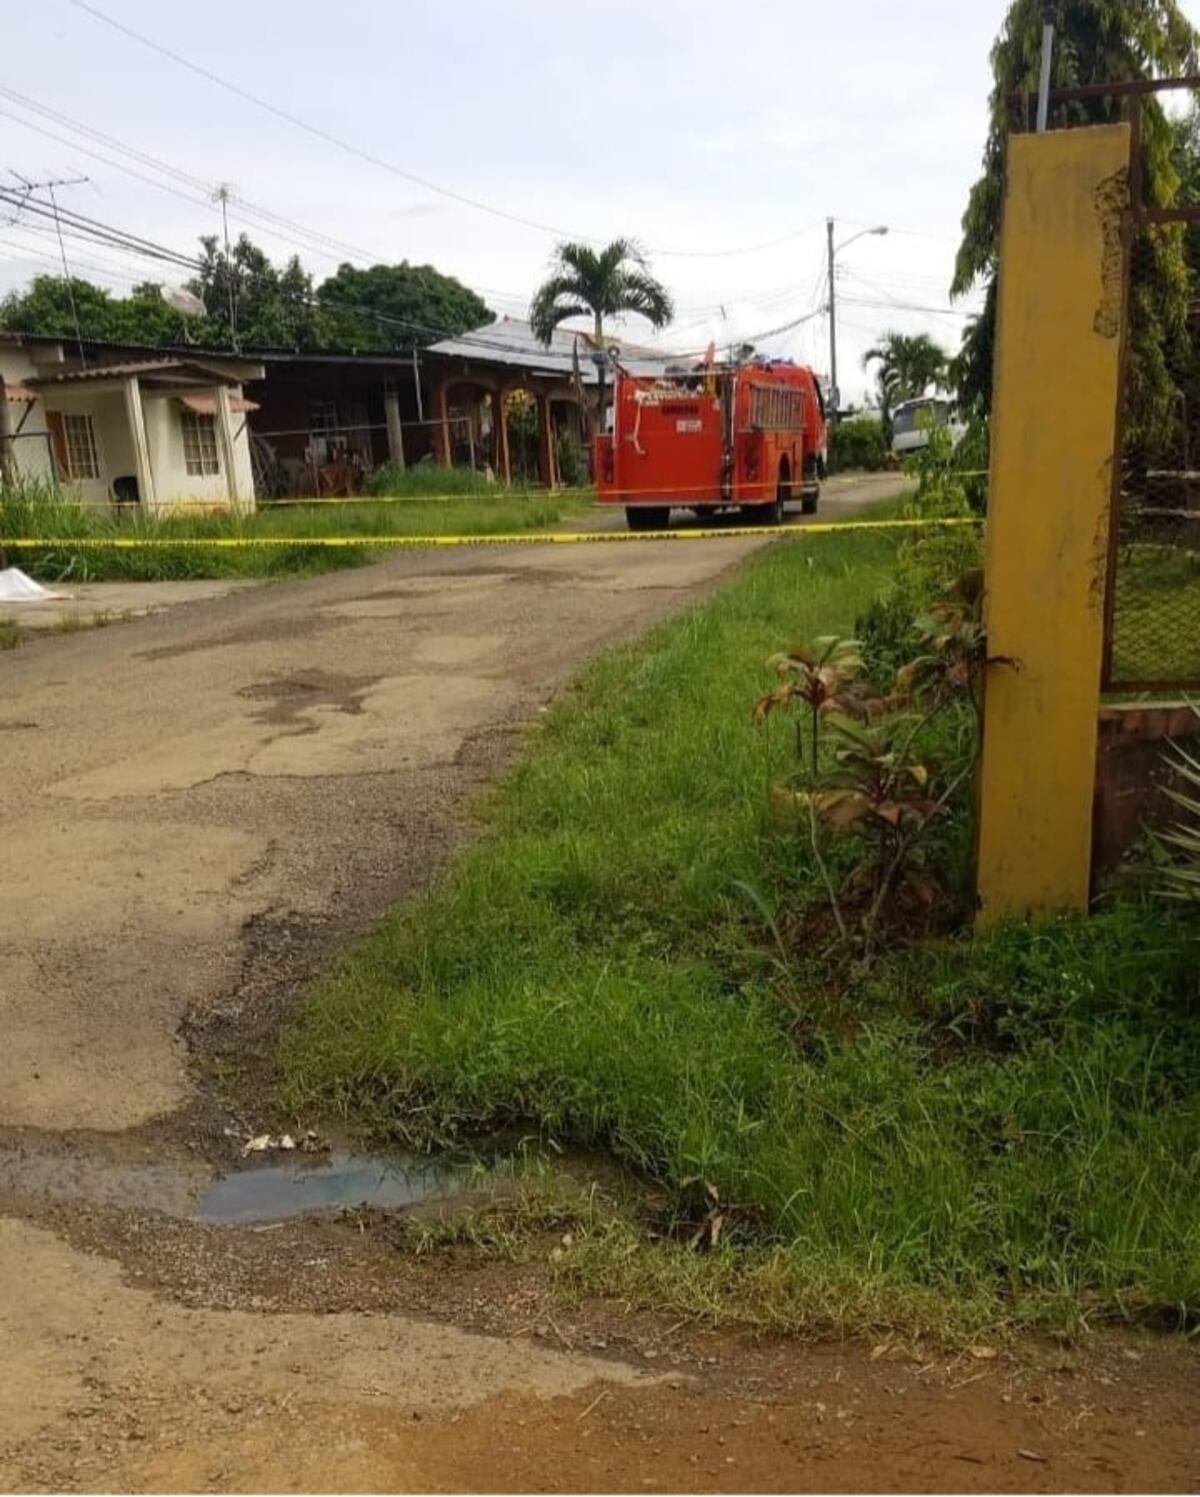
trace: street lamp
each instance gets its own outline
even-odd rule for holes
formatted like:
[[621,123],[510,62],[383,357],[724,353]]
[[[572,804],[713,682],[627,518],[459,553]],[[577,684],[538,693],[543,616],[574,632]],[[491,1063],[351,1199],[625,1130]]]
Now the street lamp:
[[836,317],[836,255],[862,237],[886,235],[889,231],[888,226],[880,225],[861,230],[838,245],[834,244],[834,220],[831,216],[827,221],[829,306],[830,334],[830,408],[832,419],[836,421],[840,402],[838,387]]

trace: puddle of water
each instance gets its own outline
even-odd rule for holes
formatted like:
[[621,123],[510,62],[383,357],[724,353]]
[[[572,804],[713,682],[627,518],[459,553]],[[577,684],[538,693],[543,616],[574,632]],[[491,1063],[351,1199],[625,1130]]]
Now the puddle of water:
[[337,1151],[320,1156],[298,1155],[257,1159],[214,1179],[208,1167],[198,1160],[183,1162],[99,1159],[81,1154],[0,1147],[0,1197],[78,1202],[138,1211],[152,1211],[213,1225],[237,1225],[279,1221],[304,1214],[359,1206],[398,1207],[459,1193],[469,1182],[464,1170],[411,1157],[374,1158]]
[[358,1206],[396,1207],[455,1193],[463,1187],[464,1175],[453,1169],[405,1158],[369,1158],[336,1151],[320,1158],[304,1157],[279,1163],[244,1168],[214,1180],[194,1205],[193,1219],[207,1224],[238,1225],[277,1221],[308,1213]]

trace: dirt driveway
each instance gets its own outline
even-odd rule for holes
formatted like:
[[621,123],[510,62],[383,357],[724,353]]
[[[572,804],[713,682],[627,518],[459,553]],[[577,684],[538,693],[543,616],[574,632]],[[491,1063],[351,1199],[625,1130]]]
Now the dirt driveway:
[[[756,1348],[595,1306],[564,1321],[535,1279],[468,1272],[450,1285],[336,1222],[214,1229],[155,1210],[158,1182],[203,1174],[224,1122],[212,1073],[244,1068],[274,1026],[282,999],[388,905],[425,885],[468,829],[463,801],[510,756],[520,731],[586,656],[699,597],[759,541],[732,538],[692,543],[503,547],[395,555],[366,570],[243,591],[109,629],[36,641],[0,659],[0,751],[6,800],[0,863],[0,1343],[0,1487],[108,1489],[478,1489],[1185,1488],[1200,1477],[1193,1432],[1200,1403],[1195,1357],[1174,1344],[1111,1344],[1082,1363],[1053,1354],[1050,1367],[850,1349]],[[206,1072],[189,1063],[188,1036],[201,1039]],[[129,1197],[104,1185],[130,1176],[143,1184]]]

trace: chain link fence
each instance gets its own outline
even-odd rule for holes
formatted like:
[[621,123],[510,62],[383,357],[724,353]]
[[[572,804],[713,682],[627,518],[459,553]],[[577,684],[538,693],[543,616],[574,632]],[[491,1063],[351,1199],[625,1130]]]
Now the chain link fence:
[[1108,102],[1122,105],[1131,125],[1131,158],[1122,232],[1126,269],[1126,311],[1117,420],[1117,442],[1107,588],[1104,687],[1113,692],[1173,692],[1200,688],[1200,114],[1200,80],[1159,80]]
[[[1128,183],[1119,184],[1125,308],[1108,565],[1103,686],[1111,693],[1200,691],[1200,76],[1085,86],[1050,93],[1049,127],[1060,129],[1127,121],[1132,129]],[[1022,96],[1017,127],[1033,128],[1034,100]],[[1053,420],[1053,392],[1047,392],[1047,420]]]

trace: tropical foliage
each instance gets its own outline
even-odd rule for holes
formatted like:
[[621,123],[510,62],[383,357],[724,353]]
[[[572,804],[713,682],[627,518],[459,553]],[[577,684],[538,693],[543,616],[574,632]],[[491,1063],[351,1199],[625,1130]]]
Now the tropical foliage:
[[[1170,827],[1157,838],[1168,860],[1162,876],[1161,892],[1168,897],[1194,903],[1200,902],[1200,762],[1193,744],[1189,745],[1175,741],[1164,756],[1165,767],[1171,777],[1166,793],[1180,813]],[[1200,710],[1193,702],[1192,710],[1200,720]]]
[[338,346],[383,351],[421,346],[452,333],[460,333],[483,326],[492,319],[492,312],[478,295],[455,278],[442,274],[430,265],[412,265],[405,261],[395,265],[377,264],[361,269],[345,263],[318,287],[318,297],[332,337]]
[[898,402],[919,397],[944,385],[948,369],[948,355],[926,334],[907,335],[896,331],[889,331],[864,355],[863,362],[865,369],[875,364],[879,401],[886,420]]
[[888,464],[888,445],[882,422],[876,418],[864,416],[853,416],[841,420],[829,427],[829,470],[834,473],[852,470],[877,472]]
[[492,318],[488,307],[471,289],[428,266],[378,264],[361,270],[346,263],[318,286],[295,256],[280,267],[244,235],[225,253],[215,236],[202,237],[199,270],[187,287],[205,303],[206,317],[186,322],[162,300],[157,283],[142,283],[124,298],[76,277],[38,276],[24,290],[12,293],[0,303],[0,328],[70,336],[76,332],[76,313],[83,338],[137,344],[193,342],[205,346],[323,350],[405,350],[481,326]]
[[[530,322],[535,336],[548,347],[555,330],[566,320],[585,316],[591,318],[593,338],[598,348],[603,346],[606,319],[619,318],[632,312],[643,317],[657,330],[670,322],[675,312],[670,294],[648,271],[643,251],[633,239],[617,238],[599,252],[585,244],[566,242],[557,245],[550,274],[534,295],[530,308]],[[601,368],[599,402],[603,411],[604,382]]]
[[[1013,0],[992,51],[993,84],[982,174],[969,195],[952,288],[957,297],[979,286],[985,291],[984,312],[968,329],[954,372],[963,408],[985,412],[990,408],[996,303],[996,281],[1006,144],[1009,133],[1030,128],[1027,113],[1016,97],[1036,89],[1040,62],[1043,15],[1043,0]],[[1056,30],[1052,84],[1054,88],[1196,72],[1198,35],[1175,0],[1057,0],[1051,7]],[[1127,434],[1132,443],[1154,447],[1168,439],[1179,370],[1189,357],[1185,328],[1189,281],[1180,231],[1146,234],[1135,249],[1132,289]],[[1176,199],[1180,178],[1174,163],[1176,131],[1157,101],[1147,100],[1143,117],[1142,172],[1144,197],[1149,206],[1168,206]],[[1057,122],[1065,124],[1101,123],[1123,118],[1123,101],[1099,97],[1071,104]]]
[[555,329],[564,321],[585,315],[592,320],[594,337],[598,343],[604,338],[604,320],[635,312],[660,329],[673,318],[673,302],[668,292],[648,271],[643,252],[634,240],[618,238],[598,252],[581,243],[560,243],[556,249],[551,274],[537,291],[530,306],[530,321],[535,335],[548,347]]

